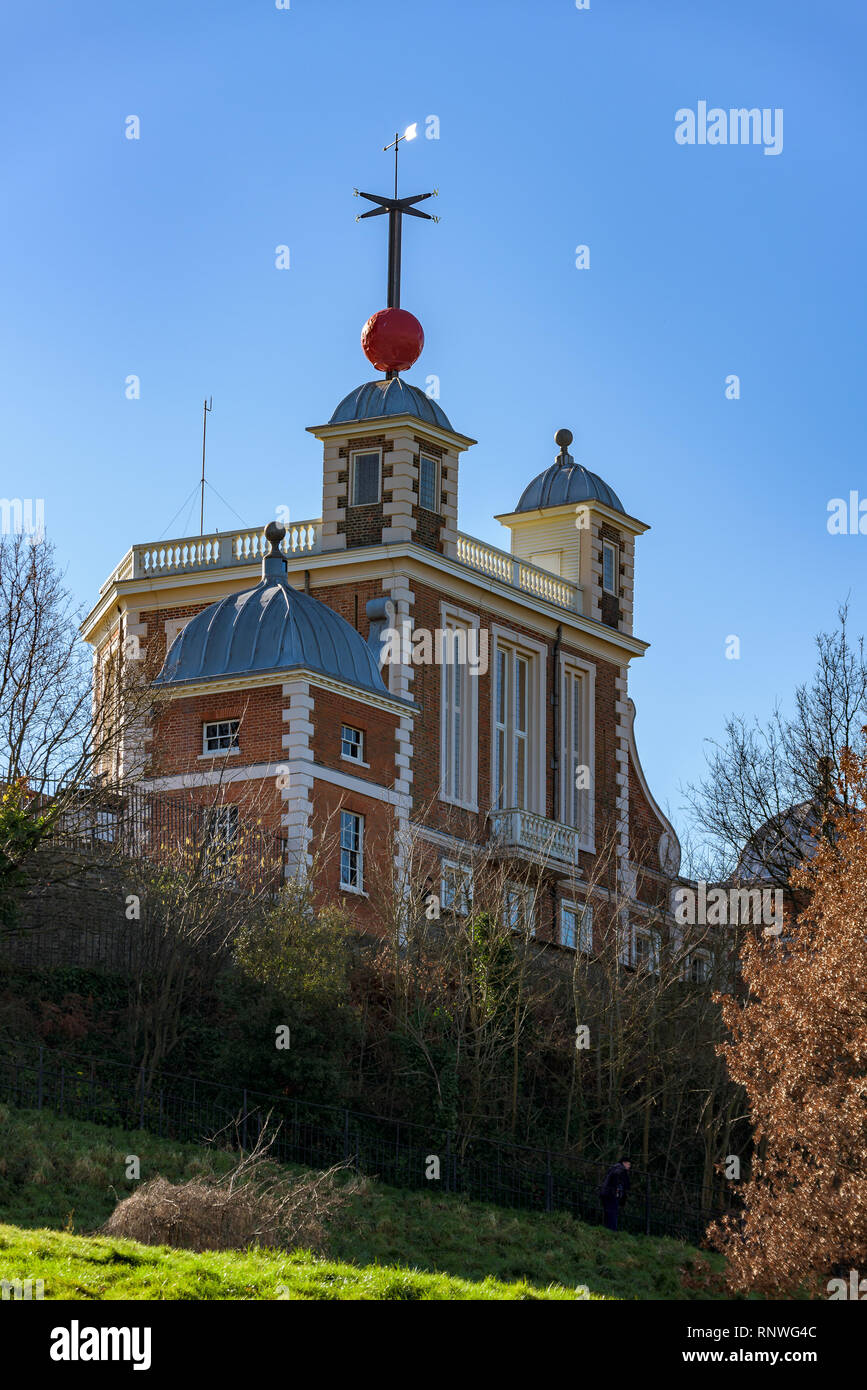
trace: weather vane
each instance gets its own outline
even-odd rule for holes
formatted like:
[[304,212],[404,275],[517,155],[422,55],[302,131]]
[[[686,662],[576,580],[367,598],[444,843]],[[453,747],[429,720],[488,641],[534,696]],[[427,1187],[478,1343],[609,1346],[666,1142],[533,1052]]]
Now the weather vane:
[[391,378],[412,365],[420,355],[424,342],[423,330],[418,320],[400,307],[402,221],[404,214],[438,223],[438,218],[417,209],[416,204],[438,195],[438,191],[402,198],[398,197],[398,159],[400,142],[416,139],[418,128],[416,123],[407,127],[403,135],[396,133],[393,142],[383,147],[384,152],[394,148],[394,196],[390,198],[354,190],[354,194],[376,204],[373,208],[357,217],[356,221],[389,213],[387,307],[369,318],[362,333],[362,347],[372,364]]

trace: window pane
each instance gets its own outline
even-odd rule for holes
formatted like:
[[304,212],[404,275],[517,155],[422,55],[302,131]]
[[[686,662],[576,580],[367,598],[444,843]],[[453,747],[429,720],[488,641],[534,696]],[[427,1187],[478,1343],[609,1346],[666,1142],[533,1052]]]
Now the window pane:
[[495,756],[495,806],[499,809],[505,809],[505,793],[504,778],[505,756],[505,730],[498,730],[496,735]]
[[340,861],[340,877],[342,886],[361,889],[361,817],[355,813],[341,812],[340,843],[341,848]]
[[576,920],[575,913],[570,909],[563,907],[561,910],[561,943],[563,946],[575,949],[576,945]]
[[358,761],[362,759],[362,732],[349,726],[342,726],[341,737],[341,751],[343,756]]
[[592,953],[593,947],[593,912],[591,907],[585,907],[581,916],[580,929],[580,949],[588,953]]
[[419,467],[419,501],[422,508],[433,511],[437,511],[436,500],[436,485],[437,465],[435,460],[426,456],[421,456]]
[[380,457],[378,452],[354,455],[354,482],[353,505],[365,505],[377,502],[379,498],[379,471]]
[[527,801],[526,792],[526,738],[517,736],[515,744],[515,805],[520,808],[526,808]]
[[506,717],[506,694],[505,690],[506,680],[506,659],[504,651],[498,650],[497,655],[496,678],[496,717],[498,723],[504,725]]
[[516,663],[516,730],[525,734],[527,730],[527,682],[528,664],[525,658],[518,657]]
[[616,593],[616,548],[610,544],[603,544],[603,589],[610,593]]
[[462,719],[462,695],[461,668],[458,663],[457,635],[455,634],[454,664],[450,676],[452,688],[453,721],[452,736],[452,795],[457,799],[461,799],[462,785],[462,734],[463,730]]
[[204,724],[204,747],[206,752],[224,751],[238,746],[238,733],[240,720],[216,721]]

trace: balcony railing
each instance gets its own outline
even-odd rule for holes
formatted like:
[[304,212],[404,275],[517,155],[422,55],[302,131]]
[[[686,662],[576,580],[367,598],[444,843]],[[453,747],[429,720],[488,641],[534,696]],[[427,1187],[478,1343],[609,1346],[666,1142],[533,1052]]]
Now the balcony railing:
[[[128,580],[215,571],[256,564],[267,549],[263,528],[241,528],[233,531],[134,545],[103,585],[101,594],[113,583]],[[457,559],[462,565],[523,592],[572,612],[582,613],[582,592],[579,586],[546,570],[463,533],[457,533]],[[322,520],[317,518],[291,524],[281,545],[282,552],[288,559],[321,553]]]
[[581,847],[581,834],[578,829],[522,809],[512,808],[493,813],[490,818],[492,844],[500,849],[512,849],[526,852],[543,860],[553,859],[577,868],[578,862],[578,852]]
[[579,586],[542,568],[463,533],[457,533],[457,556],[460,562],[499,581],[573,612],[582,613],[582,590]]
[[[240,528],[233,531],[145,544],[135,545],[103,586],[103,592],[111,583],[131,579],[168,576],[245,566],[257,563],[268,550],[263,528]],[[280,547],[287,560],[297,556],[319,553],[321,542],[321,519],[312,519],[290,524]]]

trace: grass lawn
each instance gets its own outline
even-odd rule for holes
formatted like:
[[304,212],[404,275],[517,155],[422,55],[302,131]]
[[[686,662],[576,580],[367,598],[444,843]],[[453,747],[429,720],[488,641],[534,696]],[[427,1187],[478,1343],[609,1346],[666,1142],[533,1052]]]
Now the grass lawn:
[[0,1278],[43,1279],[45,1299],[78,1300],[405,1300],[575,1300],[575,1291],[556,1286],[547,1291],[524,1282],[506,1284],[492,1278],[476,1281],[391,1266],[357,1266],[315,1257],[307,1252],[285,1253],[261,1250],[198,1253],[104,1237],[89,1237],[48,1230],[0,1225]]
[[194,1253],[106,1238],[84,1238],[104,1223],[119,1199],[138,1185],[125,1177],[126,1155],[138,1155],[142,1181],[159,1174],[172,1181],[227,1169],[232,1156],[193,1145],[175,1143],[143,1132],[122,1131],[34,1111],[16,1111],[0,1105],[0,1220],[11,1224],[0,1228],[0,1277],[44,1278],[49,1297],[112,1298],[274,1298],[281,1281],[293,1298],[575,1298],[576,1287],[585,1286],[595,1298],[689,1300],[725,1297],[720,1287],[721,1259],[671,1239],[630,1235],[583,1224],[567,1214],[514,1211],[432,1192],[398,1190],[365,1178],[330,1225],[324,1258],[268,1251]]

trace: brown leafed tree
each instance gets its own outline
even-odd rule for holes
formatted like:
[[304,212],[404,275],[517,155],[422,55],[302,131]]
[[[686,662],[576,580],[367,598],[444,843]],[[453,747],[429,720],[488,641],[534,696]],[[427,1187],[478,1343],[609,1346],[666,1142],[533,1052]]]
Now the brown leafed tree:
[[724,1016],[732,1038],[722,1048],[732,1078],[747,1090],[757,1153],[743,1193],[745,1208],[742,1222],[730,1221],[710,1230],[727,1255],[731,1288],[783,1295],[805,1286],[821,1296],[834,1273],[867,1265],[867,757],[845,750],[839,757],[849,803],[830,810],[829,834],[816,833],[816,855],[793,873],[793,886],[807,893],[807,904],[786,936],[748,936],[741,962],[746,996],[724,999]]

